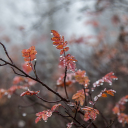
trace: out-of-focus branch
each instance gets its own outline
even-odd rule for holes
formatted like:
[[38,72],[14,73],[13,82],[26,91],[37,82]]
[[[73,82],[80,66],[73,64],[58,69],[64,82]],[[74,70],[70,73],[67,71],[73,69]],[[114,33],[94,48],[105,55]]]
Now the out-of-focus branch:
[[[5,60],[1,58],[0,59],[2,61],[7,65],[10,65],[11,67],[16,69],[24,75],[24,76],[36,81],[41,84],[41,85],[45,87],[50,91],[56,95],[61,98],[62,102],[63,101],[69,102],[67,99],[63,98],[60,94],[56,92],[45,84],[41,81],[40,80],[29,75],[19,68],[14,64],[13,63],[13,62],[9,55],[8,54],[8,53],[4,45],[0,42],[1,46],[2,45],[7,56],[11,62],[12,63],[5,61],[7,60]],[[19,75],[20,75],[20,74],[19,73]]]
[[49,103],[57,103],[62,101],[63,100],[53,101],[48,101],[42,98],[37,95],[34,95],[43,101]]

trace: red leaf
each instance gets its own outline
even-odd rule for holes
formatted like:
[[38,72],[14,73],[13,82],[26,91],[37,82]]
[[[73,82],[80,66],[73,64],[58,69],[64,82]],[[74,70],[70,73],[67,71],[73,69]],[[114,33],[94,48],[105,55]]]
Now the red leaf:
[[20,96],[29,95],[31,96],[34,95],[38,94],[40,91],[32,91],[28,90],[28,91],[22,93]]
[[28,62],[25,62],[22,66],[23,70],[28,74],[32,71],[32,68]]
[[64,47],[66,47],[68,43],[66,40],[63,44]]
[[59,106],[61,106],[60,102],[59,104],[55,104],[51,109],[52,112],[56,110]]
[[60,42],[60,37],[52,37],[51,40],[56,42]]
[[36,56],[37,52],[35,49],[35,46],[32,46],[28,49],[26,49],[22,50],[22,56],[23,56],[25,61],[32,61],[36,58],[35,54]]
[[76,92],[72,97],[72,99],[78,102],[80,102],[80,105],[83,106],[85,98],[84,90],[83,89],[78,91],[77,90],[77,94]]
[[23,81],[24,81],[24,78],[20,76],[15,76],[13,80],[13,84],[18,84]]
[[107,97],[107,96],[104,92],[101,97]]
[[35,123],[37,123],[43,118],[40,116],[35,119]]
[[64,50],[61,50],[60,53],[61,56],[64,52]]
[[60,44],[60,42],[53,42],[53,45],[57,45],[56,46]]
[[91,107],[85,106],[85,108],[81,108],[84,112],[85,110],[84,120],[87,121],[90,119],[91,119],[95,120],[97,116],[98,113],[99,115],[99,111],[98,110]]
[[51,30],[51,33],[53,33],[53,36],[58,37],[60,37],[60,35],[57,31],[53,30]]
[[55,47],[60,50],[63,49],[63,45],[61,44]]
[[38,123],[36,122],[40,121],[41,118],[46,122],[49,116],[50,118],[52,115],[52,111],[50,110],[46,110],[48,111],[44,111],[37,113],[36,112],[36,116],[39,116],[35,119],[35,123]]
[[67,47],[63,49],[65,50],[63,51],[68,51],[69,49],[69,47]]
[[110,84],[108,85],[112,85],[112,80],[117,80],[119,79],[115,76],[113,72],[109,72],[111,73],[106,74],[103,78],[99,80],[94,83],[93,84],[94,89],[95,88],[101,85],[103,85],[103,82],[106,82]]

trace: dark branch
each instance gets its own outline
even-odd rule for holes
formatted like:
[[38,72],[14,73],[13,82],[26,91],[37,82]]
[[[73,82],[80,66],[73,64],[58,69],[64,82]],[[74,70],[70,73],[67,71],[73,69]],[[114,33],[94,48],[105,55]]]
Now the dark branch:
[[21,76],[26,77],[26,75],[20,74],[15,71],[13,67],[11,67],[14,73],[15,74]]
[[0,42],[0,43],[2,46],[4,50],[6,55],[7,55],[8,58],[11,62],[13,65],[13,62],[8,53],[5,46]]
[[66,65],[65,70],[64,83],[64,87],[67,99],[69,99],[66,87],[66,82],[67,70],[67,66]]
[[57,103],[62,101],[63,100],[53,101],[48,101],[36,95],[34,95],[43,101],[49,103]]

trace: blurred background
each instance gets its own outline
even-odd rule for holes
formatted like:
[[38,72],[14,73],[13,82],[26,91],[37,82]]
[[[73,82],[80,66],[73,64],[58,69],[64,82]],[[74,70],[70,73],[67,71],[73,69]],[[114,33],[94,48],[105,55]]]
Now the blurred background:
[[[112,86],[105,84],[97,89],[93,94],[95,96],[106,87],[109,89],[111,88],[117,91],[114,97],[103,98],[97,104],[97,108],[102,111],[105,116],[109,119],[112,119],[116,116],[111,113],[113,108],[120,98],[128,94],[128,46],[128,0],[35,0],[0,0],[0,40],[6,47],[12,59],[16,65],[22,68],[24,61],[21,51],[30,47],[31,46],[35,46],[37,51],[37,63],[36,68],[40,79],[50,87],[56,90],[56,81],[64,71],[58,67],[59,57],[59,52],[52,44],[51,37],[51,30],[57,30],[68,41],[70,49],[69,52],[78,60],[77,65],[77,69],[85,70],[90,80],[90,88],[96,80],[102,78],[106,74],[113,71],[118,78],[118,81],[114,81]],[[45,106],[52,107],[45,103],[39,105],[43,102],[33,97],[20,97],[21,91],[16,91],[9,100],[6,96],[5,96],[0,99],[0,128],[38,128],[43,126],[44,128],[59,127],[65,128],[67,121],[62,119],[56,115],[48,119],[48,124],[42,121],[35,125],[35,113],[46,109]],[[7,89],[13,85],[13,78],[16,76],[10,67],[6,66],[7,67],[0,67],[0,88]],[[41,90],[41,97],[51,100],[56,97],[43,87],[37,83],[36,85],[31,87],[32,90]],[[71,97],[82,86],[78,85],[72,85],[68,87],[68,92]],[[0,47],[0,57],[6,59],[7,59],[2,47]],[[99,117],[96,122],[96,125],[100,128],[103,123]],[[65,96],[63,89],[61,86],[58,90],[61,95]],[[119,125],[115,128],[122,127],[121,123],[115,122]],[[36,101],[40,101],[37,104]],[[126,114],[128,110],[126,109]]]

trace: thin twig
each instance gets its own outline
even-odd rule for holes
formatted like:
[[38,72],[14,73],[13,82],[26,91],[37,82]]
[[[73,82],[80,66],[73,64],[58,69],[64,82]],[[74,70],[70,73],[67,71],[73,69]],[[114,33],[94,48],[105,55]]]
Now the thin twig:
[[[108,124],[108,121],[107,120],[102,113],[102,112],[99,111],[100,114],[104,120],[105,125],[107,128]],[[89,95],[91,99],[92,102],[92,100],[91,93],[89,91]],[[97,109],[94,103],[93,108]]]
[[36,79],[39,79],[36,71],[36,61],[35,59],[34,69],[34,73],[36,77]]
[[76,109],[74,118],[76,118],[76,117],[78,110],[80,102],[77,104],[77,108]]
[[48,101],[42,98],[37,95],[34,95],[43,101],[49,103],[57,103],[62,101],[63,100],[53,101]]
[[86,127],[88,128],[92,125],[93,121],[91,121],[89,125]]
[[3,66],[8,65],[6,63],[4,64],[0,64],[0,66]]
[[[67,89],[66,89],[67,66],[65,66],[65,75],[64,75],[64,88],[65,88],[65,93],[66,93],[66,96],[69,101],[68,93],[67,93]],[[65,55],[65,51],[64,51],[64,57],[66,57],[66,55]],[[64,50],[64,49],[63,49]]]
[[66,82],[67,70],[67,66],[66,65],[65,70],[64,83],[64,87],[67,99],[69,99],[66,87]]
[[85,128],[87,128],[83,125],[77,120],[69,113],[65,111],[74,121],[78,123],[81,127]]
[[0,43],[4,49],[5,53],[13,65],[13,62],[8,53],[5,46],[0,42]]
[[11,67],[14,73],[14,74],[19,75],[25,77],[25,75],[20,74],[15,71],[13,67]]

